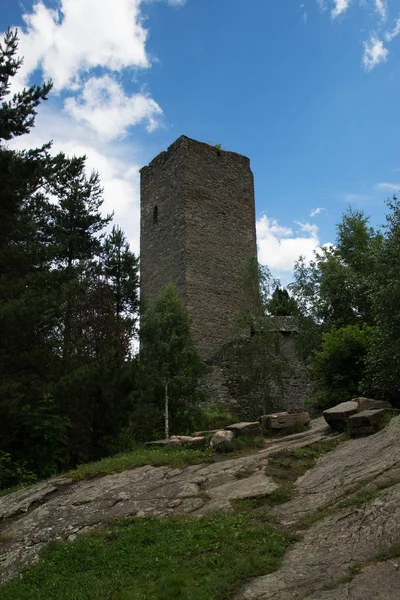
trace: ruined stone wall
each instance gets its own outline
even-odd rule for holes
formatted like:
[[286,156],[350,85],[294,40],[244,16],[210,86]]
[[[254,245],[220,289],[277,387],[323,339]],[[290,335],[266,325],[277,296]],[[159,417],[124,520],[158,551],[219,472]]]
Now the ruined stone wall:
[[294,337],[292,333],[279,332],[280,350],[288,361],[286,371],[282,378],[281,384],[276,386],[271,399],[271,409],[265,409],[261,394],[254,392],[250,395],[245,395],[241,392],[239,382],[235,376],[235,369],[224,356],[223,352],[213,359],[211,372],[203,378],[201,385],[208,395],[210,404],[219,404],[236,415],[241,420],[257,420],[261,415],[271,411],[278,412],[282,411],[295,412],[305,410],[304,402],[309,393],[309,380],[306,365],[297,358],[294,346]]
[[[158,295],[164,285],[169,282],[175,283],[182,295],[191,318],[192,333],[203,358],[208,359],[215,355],[229,338],[234,317],[239,308],[239,279],[245,263],[250,257],[256,255],[255,215],[253,178],[248,158],[235,153],[223,151],[209,145],[182,136],[141,171],[141,296],[146,303]],[[158,211],[158,223],[153,222],[155,205]]]

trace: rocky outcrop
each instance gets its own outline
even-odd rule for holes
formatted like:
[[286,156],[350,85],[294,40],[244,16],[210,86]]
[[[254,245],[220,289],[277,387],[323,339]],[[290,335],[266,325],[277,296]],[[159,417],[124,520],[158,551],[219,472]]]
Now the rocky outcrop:
[[72,539],[79,533],[122,517],[135,516],[200,515],[217,510],[232,510],[228,499],[270,494],[277,486],[264,473],[267,462],[262,454],[208,464],[191,465],[183,469],[147,466],[97,478],[76,482],[60,478],[46,483],[42,483],[0,498],[0,518],[5,519],[0,525],[0,571],[4,579],[8,579],[36,560],[40,551],[52,540]]
[[[289,550],[285,557],[280,571],[257,579],[247,585],[235,596],[235,600],[337,600],[344,598],[355,600],[394,600],[398,597],[399,583],[399,560],[388,562],[379,562],[378,553],[400,544],[400,417],[393,419],[386,429],[370,437],[344,442],[334,451],[321,458],[314,469],[307,472],[295,485],[296,498],[273,511],[274,517],[282,523],[295,529],[305,517],[315,521],[303,534],[303,538]],[[335,589],[323,591],[327,586]]]

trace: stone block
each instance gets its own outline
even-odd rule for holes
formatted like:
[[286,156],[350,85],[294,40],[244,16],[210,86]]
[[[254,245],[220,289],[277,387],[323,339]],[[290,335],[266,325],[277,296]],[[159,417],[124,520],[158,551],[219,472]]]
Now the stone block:
[[358,437],[375,433],[380,429],[383,417],[392,411],[386,408],[382,408],[380,409],[371,409],[362,411],[349,417],[348,419],[351,437]]
[[390,403],[386,401],[371,399],[363,397],[358,397],[351,400],[357,402],[359,411],[369,410],[382,409],[386,408],[387,409],[391,409],[392,407]]
[[304,426],[310,422],[310,417],[308,412],[301,412],[295,413],[281,412],[267,415],[263,415],[260,419],[261,424],[264,429],[280,429],[293,428],[297,426]]
[[192,435],[192,437],[203,437],[211,435],[213,435],[219,431],[221,430],[217,429],[214,429],[216,430],[209,430],[194,432]]
[[262,437],[262,432],[260,423],[257,421],[255,422],[242,422],[230,425],[226,427],[225,426],[225,430],[232,431],[235,436],[247,436]]
[[349,417],[354,414],[358,413],[358,406],[357,402],[353,401],[348,401],[339,404],[331,408],[324,411],[323,415],[326,421],[331,428],[336,431],[343,431],[348,424]]

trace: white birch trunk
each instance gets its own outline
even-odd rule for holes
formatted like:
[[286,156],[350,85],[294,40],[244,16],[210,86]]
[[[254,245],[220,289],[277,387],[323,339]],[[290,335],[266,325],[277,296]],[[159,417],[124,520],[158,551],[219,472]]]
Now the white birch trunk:
[[169,440],[169,414],[168,395],[168,380],[165,380],[165,438]]

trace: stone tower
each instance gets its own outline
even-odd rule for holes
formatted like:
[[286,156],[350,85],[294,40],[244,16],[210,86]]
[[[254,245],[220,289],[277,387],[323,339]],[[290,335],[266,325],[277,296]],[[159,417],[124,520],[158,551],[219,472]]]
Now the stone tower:
[[166,151],[162,152],[141,170],[141,233],[140,250],[141,272],[141,298],[145,306],[158,295],[164,286],[170,282],[175,284],[183,298],[191,318],[193,336],[203,358],[210,360],[229,339],[234,316],[239,308],[239,278],[245,262],[256,253],[255,211],[253,178],[249,159],[239,154],[222,150],[181,135]]

